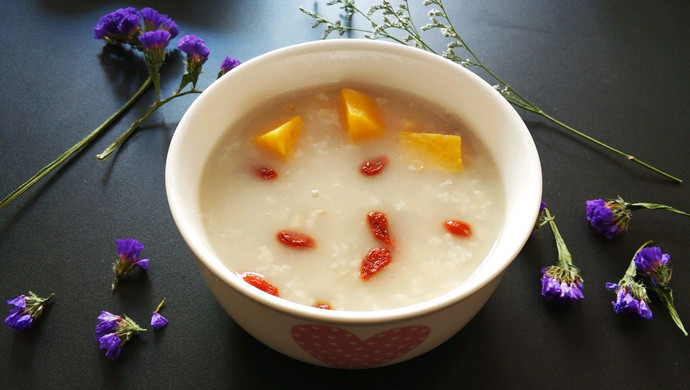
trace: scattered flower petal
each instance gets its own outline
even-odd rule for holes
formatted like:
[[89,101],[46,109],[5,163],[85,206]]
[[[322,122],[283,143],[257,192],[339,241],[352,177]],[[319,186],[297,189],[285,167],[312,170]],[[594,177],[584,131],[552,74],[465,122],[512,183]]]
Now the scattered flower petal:
[[115,275],[111,288],[115,290],[119,282],[120,278],[130,273],[135,266],[139,267],[143,270],[148,270],[149,266],[149,259],[139,259],[139,256],[144,247],[138,240],[131,238],[125,239],[117,239],[116,241],[118,253],[118,257],[113,265],[113,271]]
[[151,320],[151,326],[156,329],[160,329],[165,326],[167,325],[168,321],[166,318],[157,312],[153,312],[153,314]]
[[122,346],[135,335],[146,330],[140,327],[130,318],[125,315],[121,316],[115,315],[106,311],[102,311],[98,317],[98,322],[95,328],[95,335],[99,345],[99,349],[106,349],[105,356],[109,359],[114,360],[118,358],[120,354]]
[[241,64],[241,61],[234,58],[227,56],[223,61],[220,67],[220,70],[217,77],[219,77],[227,73]]
[[37,319],[42,315],[45,305],[53,298],[54,294],[52,294],[45,298],[38,297],[34,292],[29,291],[28,296],[23,294],[13,299],[7,300],[7,304],[12,306],[9,311],[10,314],[5,318],[5,323],[10,327],[16,330],[21,331],[28,329],[32,325],[33,321]]

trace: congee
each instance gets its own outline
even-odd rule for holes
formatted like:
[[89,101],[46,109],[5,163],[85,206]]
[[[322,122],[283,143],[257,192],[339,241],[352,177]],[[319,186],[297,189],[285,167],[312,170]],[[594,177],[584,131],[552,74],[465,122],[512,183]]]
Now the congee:
[[263,291],[300,304],[335,310],[380,310],[412,305],[447,293],[471,276],[492,249],[501,228],[504,201],[501,181],[491,155],[472,133],[460,120],[433,104],[396,91],[361,85],[331,85],[295,91],[272,99],[230,127],[207,160],[201,180],[200,207],[208,241],[220,259],[246,282]]

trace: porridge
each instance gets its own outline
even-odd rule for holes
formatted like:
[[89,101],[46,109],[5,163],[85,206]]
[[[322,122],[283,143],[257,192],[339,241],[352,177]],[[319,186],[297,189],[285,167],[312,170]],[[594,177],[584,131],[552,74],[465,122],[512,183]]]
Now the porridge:
[[246,117],[223,136],[206,163],[201,180],[200,207],[208,241],[221,260],[248,283],[268,293],[302,304],[336,310],[375,310],[395,308],[422,302],[450,291],[472,275],[492,249],[501,228],[504,201],[501,181],[491,156],[459,119],[451,117],[434,105],[394,91],[368,87],[334,85],[298,91],[277,97]]

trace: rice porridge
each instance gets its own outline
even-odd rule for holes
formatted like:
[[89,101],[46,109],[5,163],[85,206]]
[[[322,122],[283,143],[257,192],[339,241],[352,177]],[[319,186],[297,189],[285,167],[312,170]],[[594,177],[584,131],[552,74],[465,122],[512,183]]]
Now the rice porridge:
[[221,140],[207,160],[201,180],[200,207],[209,243],[228,268],[243,276],[245,281],[266,292],[297,303],[337,310],[378,310],[412,305],[447,293],[472,275],[492,249],[501,228],[504,201],[501,181],[492,158],[460,120],[449,116],[432,104],[389,90],[359,86],[330,85],[295,92],[274,98],[235,125]]

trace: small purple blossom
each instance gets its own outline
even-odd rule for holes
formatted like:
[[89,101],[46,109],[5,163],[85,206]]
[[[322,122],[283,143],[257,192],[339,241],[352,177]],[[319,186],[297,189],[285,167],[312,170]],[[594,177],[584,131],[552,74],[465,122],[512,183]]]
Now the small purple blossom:
[[120,278],[128,274],[135,266],[147,271],[149,267],[149,259],[139,259],[140,254],[144,247],[138,240],[131,238],[126,239],[118,239],[116,240],[118,256],[113,266],[113,271],[115,275],[115,278],[112,285],[112,289],[115,290]]
[[140,13],[144,21],[144,31],[149,32],[147,31],[163,30],[170,33],[171,38],[175,37],[180,33],[177,24],[169,17],[149,7],[141,9]]
[[608,239],[612,239],[620,234],[627,229],[630,218],[630,213],[625,206],[614,202],[608,202],[601,199],[595,199],[586,201],[586,216],[591,225],[599,235],[605,236]]
[[582,299],[584,299],[582,281],[578,274],[578,272],[575,268],[571,268],[558,266],[550,266],[542,269],[542,276],[541,280],[542,286],[542,295],[546,300],[550,302],[570,304]]
[[202,66],[207,60],[210,53],[209,49],[206,46],[204,40],[193,35],[186,35],[178,41],[177,47],[183,52],[187,54],[185,65],[185,72],[182,77],[180,84],[177,91],[179,92],[191,82],[193,91],[196,87],[196,84],[199,76],[202,71]]
[[160,329],[167,325],[168,321],[165,317],[160,314],[158,314],[166,300],[165,297],[160,303],[156,309],[154,311],[151,320],[151,326],[156,329]]
[[9,310],[9,316],[5,318],[5,323],[13,329],[21,331],[28,329],[32,324],[34,320],[39,318],[44,310],[44,306],[53,298],[54,294],[51,294],[49,297],[45,298],[38,297],[34,292],[29,291],[28,296],[23,294],[6,302],[13,307]]
[[106,349],[105,356],[112,361],[118,358],[121,351],[121,347],[135,335],[146,330],[140,327],[130,318],[126,316],[121,316],[115,315],[106,311],[102,311],[98,317],[98,322],[95,328],[95,337],[99,345],[99,349]]
[[210,53],[209,49],[206,46],[204,40],[200,38],[190,34],[186,35],[179,39],[177,46],[180,50],[187,54],[187,58],[188,66],[189,68],[189,63],[205,63]]
[[151,326],[156,329],[160,329],[165,326],[167,325],[168,321],[167,319],[157,312],[154,312],[151,319]]
[[606,288],[610,290],[615,290],[616,294],[616,300],[612,302],[615,313],[620,314],[625,314],[636,315],[644,319],[652,319],[652,310],[649,308],[647,295],[643,285],[638,284],[632,285],[623,285],[606,282]]
[[167,47],[171,38],[171,34],[164,30],[157,30],[155,31],[151,31],[145,32],[138,36],[139,40],[142,45],[145,52],[150,51],[164,49]]
[[33,319],[29,313],[19,310],[12,313],[5,319],[5,323],[12,328],[16,330],[22,331],[27,329],[31,326]]
[[220,69],[218,76],[219,77],[235,68],[241,64],[241,61],[236,59],[229,56],[225,58],[221,64]]
[[102,311],[98,318],[98,322],[95,328],[95,336],[97,340],[103,336],[110,333],[116,332],[118,325],[122,321],[122,317],[113,314],[106,311]]
[[632,211],[640,209],[647,209],[652,210],[656,209],[669,211],[686,216],[690,216],[690,214],[667,205],[646,202],[632,203],[627,202],[619,196],[615,199],[597,199],[586,201],[586,216],[590,223],[597,233],[609,239],[613,238],[628,230],[632,215]]
[[139,19],[139,15],[135,8],[131,7],[119,9],[101,17],[99,21],[94,28],[94,39],[103,39],[110,43],[132,43],[131,39],[136,33],[138,29]]
[[541,294],[547,301],[552,302],[568,304],[573,303],[584,298],[583,291],[583,280],[579,273],[578,268],[573,264],[571,255],[555,223],[555,215],[553,217],[543,201],[540,208],[540,219],[543,219],[542,225],[548,223],[551,227],[558,252],[558,260],[557,265],[552,265],[541,269],[542,276],[541,279],[542,289]]
[[105,355],[108,359],[112,360],[116,360],[119,356],[121,351],[121,340],[117,332],[113,332],[102,336],[103,337],[98,338],[99,345],[99,349],[105,349],[106,351]]
[[660,285],[662,286],[666,285],[670,282],[671,272],[669,264],[670,256],[669,254],[662,253],[660,247],[646,247],[637,252],[633,259],[638,271],[642,274],[649,277],[654,286]]

